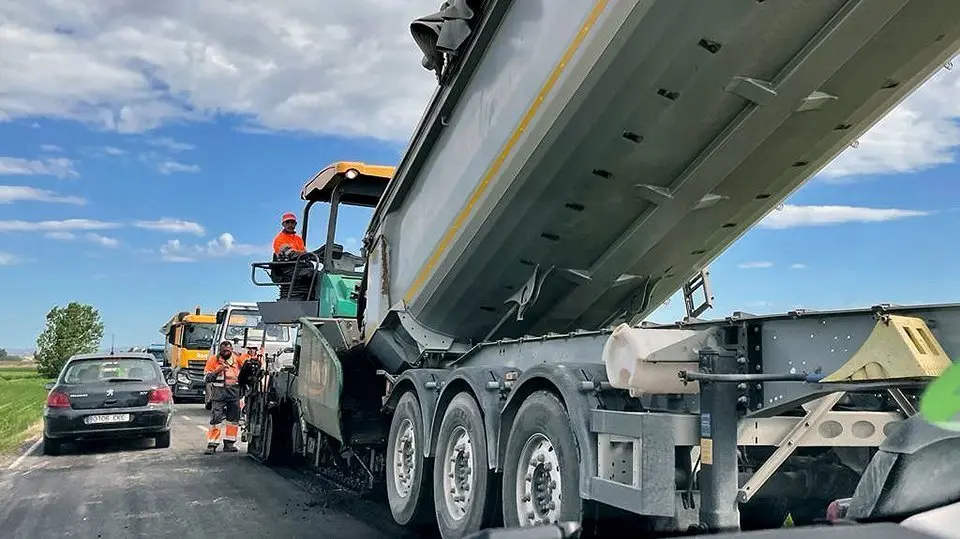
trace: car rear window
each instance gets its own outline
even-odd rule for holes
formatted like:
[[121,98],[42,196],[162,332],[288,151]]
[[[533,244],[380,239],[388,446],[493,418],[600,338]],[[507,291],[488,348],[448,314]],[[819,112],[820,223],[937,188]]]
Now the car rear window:
[[120,358],[103,358],[101,359],[88,359],[76,361],[69,365],[64,373],[63,382],[68,384],[89,383],[125,379],[148,381],[159,381],[159,375],[154,361],[146,359]]

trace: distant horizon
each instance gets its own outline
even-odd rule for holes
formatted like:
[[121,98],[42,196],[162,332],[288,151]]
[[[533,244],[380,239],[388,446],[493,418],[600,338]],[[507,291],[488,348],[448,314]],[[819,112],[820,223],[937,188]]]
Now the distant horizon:
[[[5,348],[1,345],[0,347],[7,351],[8,356],[22,356],[33,355],[37,348]],[[150,345],[148,344],[159,344],[157,343],[149,343],[145,344],[126,344],[122,345],[118,344],[113,347],[117,351],[124,351],[130,348],[137,347],[145,347]],[[101,347],[97,350],[100,352],[106,352],[110,351],[110,346],[103,346],[101,343]]]

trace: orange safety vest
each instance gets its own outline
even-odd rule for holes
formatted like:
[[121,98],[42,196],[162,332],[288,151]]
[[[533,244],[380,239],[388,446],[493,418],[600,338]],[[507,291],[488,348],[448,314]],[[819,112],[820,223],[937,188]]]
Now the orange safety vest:
[[306,251],[305,243],[299,234],[295,233],[288,233],[282,230],[274,237],[273,246],[274,254],[279,254],[281,250],[284,246],[289,245],[294,251]]
[[[212,384],[216,387],[236,386],[238,379],[240,369],[247,358],[245,356],[239,356],[234,353],[226,363],[227,367],[224,371],[220,373]],[[208,374],[213,372],[221,366],[222,361],[218,355],[211,355],[205,364],[204,373]]]

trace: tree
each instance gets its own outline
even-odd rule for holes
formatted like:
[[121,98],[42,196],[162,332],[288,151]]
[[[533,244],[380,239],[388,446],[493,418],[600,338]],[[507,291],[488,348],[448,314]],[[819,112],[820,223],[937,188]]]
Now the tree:
[[67,359],[76,354],[85,353],[92,353],[98,350],[103,336],[104,327],[98,310],[89,305],[72,302],[65,307],[55,307],[46,314],[46,327],[37,339],[37,348],[35,355],[39,372],[46,377],[57,377]]
[[8,353],[5,349],[1,348],[0,349],[0,360],[3,360],[7,359],[8,355]]

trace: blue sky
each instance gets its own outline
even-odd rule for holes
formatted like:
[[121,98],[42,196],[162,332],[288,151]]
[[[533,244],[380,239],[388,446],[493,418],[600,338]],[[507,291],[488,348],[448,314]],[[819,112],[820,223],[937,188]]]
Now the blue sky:
[[[94,9],[95,2],[73,5],[43,0],[0,7],[0,73],[0,297],[4,303],[0,348],[32,348],[50,307],[72,301],[94,304],[106,323],[105,344],[114,334],[118,345],[146,344],[159,338],[158,328],[172,313],[198,304],[211,311],[227,301],[273,298],[275,288],[255,288],[249,281],[249,262],[266,257],[281,213],[300,210],[299,189],[322,165],[342,159],[394,165],[433,88],[433,76],[420,67],[418,54],[406,31],[410,19],[433,11],[439,2],[422,0],[373,12],[374,0],[338,4],[289,0],[267,16],[252,3],[211,0],[195,10],[179,0],[151,8]],[[960,257],[952,246],[952,231],[960,230],[957,149],[960,144],[960,70],[944,70],[871,131],[710,266],[717,307],[708,316],[719,317],[736,310],[760,313],[803,308],[847,308],[875,303],[960,302],[960,290],[953,279]],[[343,210],[337,238],[350,248],[363,231],[369,211]],[[682,317],[682,300],[675,298],[650,318],[664,322]],[[362,31],[366,24],[394,28],[396,33]],[[315,210],[315,234],[325,218]],[[367,9],[370,21],[357,17]],[[153,21],[165,16],[165,28]]]

